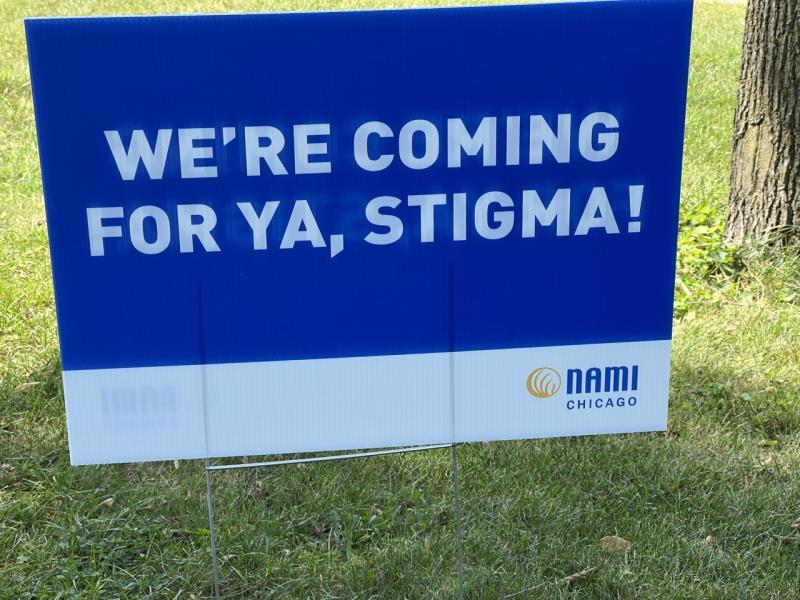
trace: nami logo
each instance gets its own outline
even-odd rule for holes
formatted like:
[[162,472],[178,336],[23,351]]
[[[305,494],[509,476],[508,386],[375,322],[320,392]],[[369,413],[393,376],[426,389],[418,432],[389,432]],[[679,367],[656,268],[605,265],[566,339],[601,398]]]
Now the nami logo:
[[638,390],[639,368],[637,364],[630,367],[624,366],[592,367],[588,369],[567,369],[567,394],[594,394],[601,393],[634,391]]
[[555,369],[548,367],[542,367],[536,369],[530,373],[527,379],[527,388],[529,393],[535,397],[543,399],[552,397],[560,390],[562,382],[561,375]]
[[[570,410],[592,408],[635,406],[637,402],[636,394],[639,386],[639,365],[623,366],[591,367],[586,369],[572,368],[566,370],[564,395],[566,396],[566,408]],[[550,398],[561,392],[563,379],[560,372],[550,367],[540,367],[532,371],[527,378],[527,391],[536,398]]]

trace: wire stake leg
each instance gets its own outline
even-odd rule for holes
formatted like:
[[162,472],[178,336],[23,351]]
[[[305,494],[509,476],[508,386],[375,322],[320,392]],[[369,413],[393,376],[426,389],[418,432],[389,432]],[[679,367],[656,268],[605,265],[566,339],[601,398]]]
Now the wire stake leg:
[[209,469],[209,460],[205,458],[206,495],[207,499],[208,519],[209,523],[210,545],[212,564],[212,574],[214,585],[215,599],[220,600],[220,587],[217,555],[215,533],[215,527],[213,509],[211,473]]
[[458,561],[458,596],[459,600],[463,600],[464,596],[465,571],[464,564],[462,517],[460,482],[457,455],[458,444],[451,445],[452,471],[455,506],[456,536]]

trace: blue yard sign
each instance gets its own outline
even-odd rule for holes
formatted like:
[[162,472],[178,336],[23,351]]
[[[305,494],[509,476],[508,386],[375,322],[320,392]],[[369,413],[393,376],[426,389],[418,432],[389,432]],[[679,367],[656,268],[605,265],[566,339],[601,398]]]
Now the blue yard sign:
[[624,1],[497,7],[230,16],[34,19],[26,23],[57,308],[71,457],[74,464],[291,452],[654,430],[666,425],[678,209],[692,4],[689,0]]

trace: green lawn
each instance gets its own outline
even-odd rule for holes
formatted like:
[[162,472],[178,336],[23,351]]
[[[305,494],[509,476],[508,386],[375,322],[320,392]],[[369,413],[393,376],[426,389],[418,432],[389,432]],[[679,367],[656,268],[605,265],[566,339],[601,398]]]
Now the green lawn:
[[[467,445],[459,450],[464,501],[468,598],[498,598],[526,590],[516,598],[796,598],[800,593],[800,531],[791,528],[800,516],[800,261],[785,252],[727,247],[722,241],[732,120],[744,7],[705,3],[697,5],[689,99],[670,426],[668,434],[639,435]],[[370,2],[183,2],[71,2],[6,0],[0,4],[0,598],[202,598],[212,593],[202,465],[198,462],[74,468],[69,467],[43,206],[21,18],[29,15],[296,9],[366,6]],[[456,584],[453,510],[449,452],[441,452],[340,463],[223,473],[215,476],[222,586],[226,597],[353,598],[453,598]],[[612,533],[632,542],[624,555],[605,555],[598,540]],[[562,578],[589,567],[599,567],[593,579],[566,585]]]

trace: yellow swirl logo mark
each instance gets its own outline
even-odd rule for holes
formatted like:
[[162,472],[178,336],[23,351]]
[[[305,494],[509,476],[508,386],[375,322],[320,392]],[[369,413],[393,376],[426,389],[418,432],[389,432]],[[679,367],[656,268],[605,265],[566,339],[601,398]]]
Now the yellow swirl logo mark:
[[562,381],[559,372],[549,366],[536,369],[530,373],[527,379],[527,389],[534,397],[543,399],[552,397],[560,390]]

